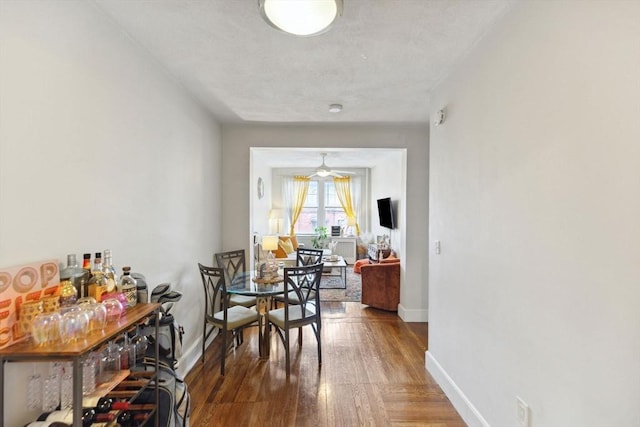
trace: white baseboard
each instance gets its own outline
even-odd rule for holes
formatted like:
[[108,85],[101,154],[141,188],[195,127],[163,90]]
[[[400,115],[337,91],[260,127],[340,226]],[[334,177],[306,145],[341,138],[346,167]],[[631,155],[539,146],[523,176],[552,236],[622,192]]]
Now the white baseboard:
[[405,322],[428,322],[428,310],[424,309],[408,309],[401,304],[398,304],[398,316]]
[[491,427],[489,423],[484,419],[482,415],[442,367],[431,353],[427,351],[425,357],[425,367],[434,378],[465,422],[471,427]]
[[[183,353],[180,359],[179,367],[176,370],[183,378],[192,370],[195,365],[201,361],[202,351],[202,343],[200,338],[193,343],[188,349],[183,348]],[[214,332],[209,338],[206,347],[207,348],[211,343],[216,336],[218,332]]]

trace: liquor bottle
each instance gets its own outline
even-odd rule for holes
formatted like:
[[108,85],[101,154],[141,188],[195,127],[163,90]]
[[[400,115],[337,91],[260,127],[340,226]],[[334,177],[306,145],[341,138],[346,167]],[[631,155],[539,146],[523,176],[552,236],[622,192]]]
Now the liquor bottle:
[[120,279],[120,291],[125,295],[127,308],[131,308],[137,304],[137,283],[135,279],[130,275],[131,267],[127,266],[123,267],[123,271],[122,275]]
[[89,296],[93,297],[97,302],[102,302],[102,294],[106,293],[107,289],[108,283],[107,277],[104,275],[103,270],[101,253],[97,252],[95,256],[93,269],[91,271],[91,277],[88,283],[88,290]]
[[88,272],[89,272],[90,275],[91,269],[91,254],[89,253],[84,253],[83,256],[83,263],[82,268]]
[[115,268],[113,267],[111,250],[105,248],[104,253],[103,273],[107,277],[108,283],[107,293],[115,292],[118,281],[117,274]]

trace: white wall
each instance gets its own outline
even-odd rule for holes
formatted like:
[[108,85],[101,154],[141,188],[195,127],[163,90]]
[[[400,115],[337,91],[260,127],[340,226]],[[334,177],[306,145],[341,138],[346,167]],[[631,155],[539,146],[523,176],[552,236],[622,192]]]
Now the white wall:
[[[385,235],[389,236],[391,246],[397,253],[398,257],[403,258],[403,254],[398,249],[404,247],[402,237],[403,233],[399,231],[407,229],[403,225],[406,212],[404,208],[406,204],[404,194],[404,189],[405,177],[399,174],[394,174],[393,171],[403,169],[406,156],[406,152],[402,151],[399,151],[389,154],[384,165],[372,168],[371,173],[371,193],[370,204],[372,232],[373,236],[378,236]],[[396,228],[392,229],[381,227],[379,223],[377,200],[383,198],[391,198]]]
[[401,252],[407,255],[402,258],[401,306],[398,314],[406,321],[427,321],[427,273],[426,268],[427,250],[428,180],[428,129],[422,125],[372,125],[225,125],[222,130],[223,148],[223,174],[225,181],[223,193],[224,198],[222,239],[224,248],[248,248],[251,240],[249,234],[249,200],[246,196],[252,191],[253,181],[249,182],[250,170],[250,147],[296,147],[393,148],[407,148],[406,172],[406,186],[406,241],[401,241]]
[[[0,2],[0,265],[6,267],[52,258],[65,262],[67,253],[97,252],[110,247],[117,268],[127,264],[146,275],[151,287],[167,280],[184,293],[184,298],[173,311],[185,327],[187,359],[183,364],[186,368],[200,353],[202,306],[202,288],[196,263],[209,261],[213,252],[220,248],[220,127],[208,113],[183,93],[179,86],[101,13],[87,2],[4,1]],[[19,408],[23,406],[25,365],[10,364],[7,380],[14,398],[4,402],[7,414],[5,425],[23,425],[28,419]]]
[[531,406],[532,427],[640,426],[640,262],[640,181],[638,169],[640,158],[640,3],[624,1],[521,2],[471,53],[435,92],[433,108],[448,107],[446,123],[431,131],[430,240],[442,240],[442,255],[430,257],[430,317],[428,367],[472,426],[512,427],[516,425],[516,395]]

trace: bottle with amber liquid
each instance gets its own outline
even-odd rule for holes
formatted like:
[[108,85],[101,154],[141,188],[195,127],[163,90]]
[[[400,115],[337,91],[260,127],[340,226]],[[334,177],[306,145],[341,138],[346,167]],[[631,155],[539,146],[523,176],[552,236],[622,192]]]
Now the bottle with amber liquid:
[[99,251],[95,255],[93,268],[91,271],[91,277],[88,283],[88,290],[89,296],[93,297],[97,302],[102,302],[102,294],[107,293],[108,283],[108,278],[103,274],[102,255]]

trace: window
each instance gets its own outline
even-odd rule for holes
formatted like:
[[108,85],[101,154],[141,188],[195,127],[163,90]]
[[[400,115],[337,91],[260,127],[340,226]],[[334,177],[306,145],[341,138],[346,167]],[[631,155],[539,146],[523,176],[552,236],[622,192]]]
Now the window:
[[346,215],[340,204],[333,181],[329,180],[324,181],[312,180],[309,184],[308,193],[300,216],[295,228],[296,233],[303,234],[313,234],[315,227],[325,225],[330,232],[330,226],[339,226],[344,227],[346,224]]

